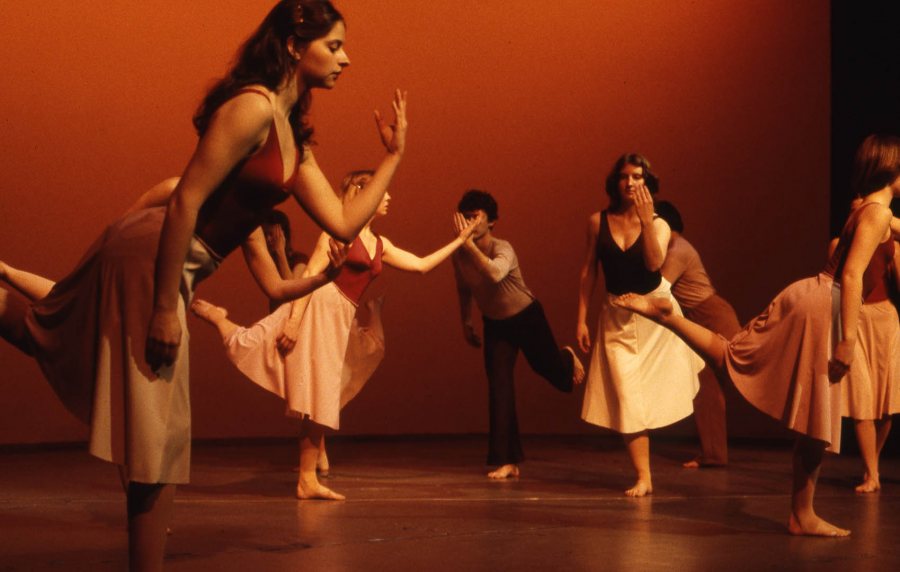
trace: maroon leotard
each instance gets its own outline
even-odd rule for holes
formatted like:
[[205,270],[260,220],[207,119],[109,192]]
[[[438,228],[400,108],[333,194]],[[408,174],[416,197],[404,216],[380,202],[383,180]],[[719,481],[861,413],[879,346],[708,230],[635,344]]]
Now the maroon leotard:
[[383,244],[381,238],[377,237],[375,253],[371,258],[361,240],[357,237],[352,243],[348,256],[334,282],[345,296],[358,305],[361,298],[369,284],[382,272],[383,266],[382,260],[383,250]]

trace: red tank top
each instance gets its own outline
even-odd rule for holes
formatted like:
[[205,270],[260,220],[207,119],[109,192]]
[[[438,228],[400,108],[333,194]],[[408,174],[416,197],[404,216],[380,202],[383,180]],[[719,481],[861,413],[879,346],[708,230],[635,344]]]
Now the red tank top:
[[381,238],[377,237],[374,257],[370,257],[361,240],[357,237],[352,244],[347,258],[337,276],[334,280],[334,284],[352,301],[358,305],[361,298],[368,286],[382,272],[383,266],[382,262],[383,246]]
[[[284,164],[277,131],[273,120],[265,142],[257,152],[236,165],[217,189],[206,199],[199,211],[194,234],[219,256],[224,257],[241,244],[252,231],[261,225],[270,210],[288,198],[297,176],[296,167],[288,179],[284,180]],[[253,88],[246,88],[237,93],[256,93],[268,98],[264,91]],[[228,220],[228,225],[212,224],[216,221]],[[298,149],[294,164],[299,166],[300,155]]]
[[[894,240],[890,239],[877,246],[863,274],[863,288],[862,295],[865,303],[871,303],[886,300],[888,296],[889,267],[893,257],[894,245]],[[823,271],[834,277],[838,283],[852,242],[852,237],[858,223],[859,213],[869,205],[863,205],[851,214],[844,226],[834,253]]]

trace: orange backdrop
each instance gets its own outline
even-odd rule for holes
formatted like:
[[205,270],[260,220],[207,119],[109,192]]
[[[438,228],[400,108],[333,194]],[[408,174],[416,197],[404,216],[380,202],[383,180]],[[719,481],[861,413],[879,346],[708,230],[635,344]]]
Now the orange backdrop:
[[[528,284],[541,299],[560,341],[573,342],[578,277],[587,215],[605,205],[601,181],[618,154],[635,149],[649,156],[662,180],[662,196],[681,207],[688,237],[698,247],[718,288],[746,320],[787,282],[820,269],[828,236],[829,140],[829,23],[827,2],[758,0],[671,2],[664,0],[457,1],[449,2],[343,0],[337,4],[348,20],[348,52],[353,63],[332,92],[316,92],[313,118],[317,131],[317,158],[335,184],[346,170],[375,165],[382,153],[371,117],[373,108],[387,109],[395,86],[410,90],[409,150],[392,188],[392,213],[377,228],[401,247],[423,254],[451,239],[450,213],[463,189],[479,186],[498,197],[501,217],[494,232],[515,245]],[[0,31],[0,106],[2,181],[0,196],[0,259],[57,279],[69,271],[95,236],[151,184],[181,172],[196,142],[189,120],[208,83],[223,73],[236,48],[270,8],[268,0],[119,1],[4,2]],[[388,354],[381,368],[341,418],[344,433],[483,433],[487,426],[486,387],[480,354],[463,342],[451,269],[446,265],[423,277],[387,269],[382,279]],[[192,390],[195,438],[291,435],[295,430],[278,400],[246,381],[230,366],[212,329],[192,319]],[[33,361],[6,344],[0,345],[0,444],[84,440],[87,431],[58,403]],[[524,433],[596,432],[579,420],[581,393],[559,395],[522,365],[518,382],[519,418]],[[200,290],[200,295],[230,308],[237,322],[260,318],[268,305],[236,254]],[[308,248],[318,233],[293,203],[286,208],[299,229],[295,247]],[[732,421],[736,434],[751,434],[757,429]]]

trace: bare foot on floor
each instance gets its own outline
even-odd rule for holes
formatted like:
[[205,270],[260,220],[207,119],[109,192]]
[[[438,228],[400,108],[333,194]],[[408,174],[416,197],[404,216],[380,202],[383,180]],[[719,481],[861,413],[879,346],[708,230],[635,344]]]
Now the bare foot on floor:
[[298,483],[296,491],[297,498],[301,500],[345,500],[345,496],[334,491],[318,483],[310,485],[306,485],[302,483]]
[[572,377],[574,385],[578,385],[583,382],[585,375],[585,370],[582,363],[571,346],[564,346],[562,349],[571,353],[573,362],[573,370]]
[[191,304],[190,308],[193,313],[200,318],[214,324],[227,318],[228,313],[226,309],[214,305],[202,299],[195,299]]
[[857,493],[865,494],[878,492],[880,489],[880,481],[878,477],[871,478],[868,473],[864,478],[863,482],[859,485],[854,488]]
[[709,461],[701,456],[699,456],[682,464],[683,468],[693,469],[704,468],[721,468],[727,466],[727,463],[715,461]]
[[788,529],[791,535],[809,536],[830,537],[847,537],[852,533],[848,530],[839,528],[825,521],[816,515],[802,520],[798,518],[792,513],[789,519]]
[[627,293],[612,299],[612,304],[632,311],[650,319],[656,321],[661,321],[673,313],[673,307],[671,302],[667,299],[635,294],[633,293]]
[[487,476],[491,479],[496,480],[501,480],[509,478],[518,478],[520,474],[518,466],[514,464],[506,464],[493,471],[489,472]]
[[652,494],[652,483],[648,481],[638,480],[633,487],[623,493],[627,496],[635,498],[642,497]]

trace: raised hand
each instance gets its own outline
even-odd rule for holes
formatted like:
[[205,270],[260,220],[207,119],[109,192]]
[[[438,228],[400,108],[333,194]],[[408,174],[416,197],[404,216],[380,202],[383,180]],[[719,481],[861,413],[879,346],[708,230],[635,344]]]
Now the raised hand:
[[654,212],[653,199],[649,190],[645,184],[642,184],[636,188],[634,195],[634,201],[635,209],[642,226],[648,226],[652,224]]
[[484,217],[483,213],[479,213],[476,217],[470,220],[467,220],[462,213],[456,212],[453,216],[454,229],[458,236],[464,240],[468,240],[473,234],[478,224],[482,221]]
[[265,233],[265,237],[268,250],[272,253],[283,253],[286,245],[286,240],[281,224],[273,225],[269,232]]
[[406,134],[408,126],[407,117],[407,92],[396,89],[392,105],[394,113],[394,120],[393,124],[387,124],[379,110],[374,111],[375,120],[382,141],[388,152],[393,154],[402,155],[405,150]]
[[172,365],[176,359],[181,340],[182,332],[181,325],[176,311],[154,311],[151,317],[145,349],[145,359],[153,372],[157,372],[161,367]]

